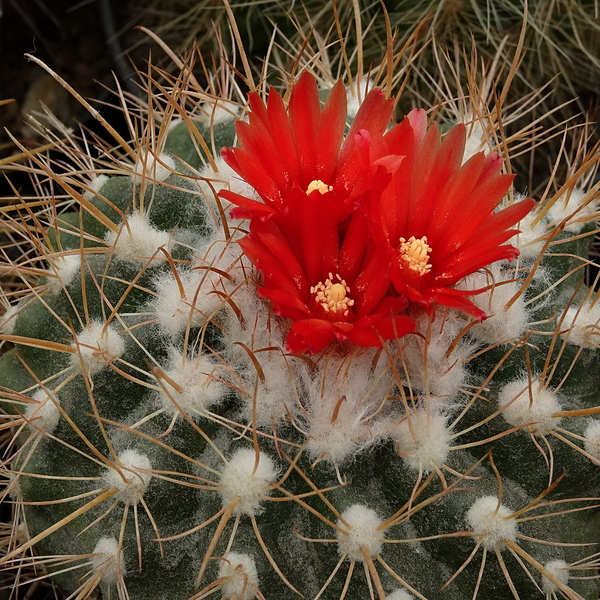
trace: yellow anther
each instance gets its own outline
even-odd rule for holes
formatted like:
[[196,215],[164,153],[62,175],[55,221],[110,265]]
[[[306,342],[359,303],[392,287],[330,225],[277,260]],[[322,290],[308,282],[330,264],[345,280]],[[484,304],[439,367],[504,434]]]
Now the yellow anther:
[[333,186],[329,185],[326,185],[323,181],[319,180],[313,180],[309,185],[306,191],[306,194],[309,195],[316,190],[323,194],[333,191]]
[[315,299],[323,308],[325,312],[340,313],[344,316],[348,316],[350,307],[354,306],[354,300],[349,298],[350,288],[340,276],[336,275],[337,282],[333,282],[333,274],[329,272],[329,276],[324,283],[320,282],[315,286],[311,287],[310,292],[315,295]]
[[399,246],[400,256],[407,265],[409,269],[419,275],[423,275],[427,273],[431,270],[432,266],[429,262],[429,253],[433,250],[427,243],[427,236],[417,239],[412,235],[407,242],[404,238],[400,238],[400,242]]

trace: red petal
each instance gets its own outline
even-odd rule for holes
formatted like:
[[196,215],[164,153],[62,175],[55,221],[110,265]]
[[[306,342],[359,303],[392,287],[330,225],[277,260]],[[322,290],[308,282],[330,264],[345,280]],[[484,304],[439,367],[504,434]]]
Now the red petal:
[[314,354],[324,349],[328,344],[336,339],[333,323],[319,319],[302,319],[294,322],[290,331],[286,339],[286,346],[289,352],[297,354],[303,353]]
[[477,291],[462,291],[445,288],[432,289],[431,292],[436,294],[436,303],[444,306],[462,311],[473,316],[480,321],[484,321],[487,317],[486,313],[475,305],[472,301],[465,297],[464,298],[464,293],[470,295],[474,295]]
[[298,183],[302,189],[306,190],[310,182],[316,178],[316,151],[317,129],[320,111],[318,92],[315,78],[305,70],[293,88],[288,108],[302,175]]
[[379,317],[372,322],[365,320],[365,322],[358,321],[352,330],[348,335],[349,340],[363,347],[381,347],[382,341],[400,338],[415,330],[415,323],[413,319],[409,317],[401,315],[386,317]]
[[258,218],[262,220],[266,220],[276,213],[275,209],[261,202],[249,199],[244,196],[228,190],[221,190],[218,195],[233,203],[240,208],[231,210],[232,217],[235,219],[242,219],[254,217]]
[[317,135],[316,177],[328,185],[333,182],[335,170],[337,166],[337,160],[342,142],[346,121],[347,110],[345,89],[341,80],[336,83],[329,94],[319,120]]
[[280,289],[261,287],[258,294],[270,301],[273,305],[273,309],[276,314],[285,317],[293,319],[302,319],[310,316],[310,312],[308,308],[297,294],[292,294]]
[[281,97],[277,91],[271,88],[268,99],[268,110],[269,127],[270,131],[275,133],[274,137],[277,141],[281,155],[286,162],[288,174],[290,182],[296,182],[299,186],[301,183],[301,172],[297,149],[289,117],[287,113]]

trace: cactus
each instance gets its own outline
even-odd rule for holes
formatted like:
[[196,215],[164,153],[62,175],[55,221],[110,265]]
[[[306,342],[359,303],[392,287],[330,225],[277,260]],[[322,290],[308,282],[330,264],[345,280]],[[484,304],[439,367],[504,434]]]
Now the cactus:
[[[0,391],[11,436],[1,468],[15,516],[5,538],[4,565],[51,578],[74,598],[165,599],[379,599],[562,598],[595,600],[598,596],[600,445],[597,294],[582,281],[596,218],[595,152],[574,156],[562,186],[536,204],[510,189],[512,178],[498,154],[479,152],[463,124],[443,136],[420,109],[409,114],[385,135],[395,105],[374,87],[357,109],[347,108],[343,82],[321,91],[306,70],[283,91],[262,94],[247,71],[249,102],[236,89],[233,69],[214,76],[229,85],[201,89],[185,65],[179,78],[157,82],[146,112],[126,108],[134,143],[115,133],[118,149],[85,143],[66,131],[65,162],[29,152],[40,197],[35,203],[21,197],[5,211],[5,227],[24,250],[20,262],[5,257],[3,271],[21,277],[22,290],[6,294],[1,339],[12,346],[0,357]],[[498,111],[481,114],[481,132],[496,122]]]
[[279,29],[286,38],[296,40],[300,46],[324,38],[336,45],[339,41],[333,31],[342,30],[347,47],[360,50],[352,58],[363,55],[366,64],[382,62],[387,50],[386,20],[382,13],[389,13],[389,25],[396,33],[395,47],[399,50],[409,39],[418,39],[419,51],[412,64],[421,77],[414,80],[415,88],[404,95],[403,106],[417,105],[424,98],[431,98],[429,76],[436,72],[439,50],[470,49],[471,40],[478,55],[491,60],[500,48],[503,60],[512,61],[515,48],[521,48],[517,80],[511,89],[509,101],[518,103],[522,96],[547,86],[555,78],[552,86],[556,93],[550,103],[544,103],[541,114],[563,102],[579,105],[563,107],[559,113],[565,118],[589,108],[589,98],[596,95],[595,81],[600,73],[599,47],[600,43],[600,24],[597,7],[581,0],[548,3],[544,0],[517,1],[513,0],[494,0],[465,2],[440,0],[389,0],[379,3],[356,0],[341,0],[332,5],[310,0],[299,4],[293,0],[254,2],[225,2],[182,0],[175,4],[161,0],[147,0],[136,7],[137,19],[141,24],[153,29],[172,46],[185,53],[197,42],[201,48],[209,48],[212,36],[212,24],[218,21],[227,37],[229,12],[236,16],[240,34],[250,47],[258,62],[268,53],[274,28]]

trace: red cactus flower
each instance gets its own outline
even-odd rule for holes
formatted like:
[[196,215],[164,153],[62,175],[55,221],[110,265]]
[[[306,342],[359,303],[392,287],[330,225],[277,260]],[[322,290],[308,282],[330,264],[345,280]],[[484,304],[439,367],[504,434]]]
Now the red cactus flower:
[[516,232],[511,228],[530,211],[534,200],[526,200],[496,211],[511,184],[512,176],[500,174],[502,162],[498,156],[479,153],[463,164],[465,127],[455,126],[442,141],[436,127],[428,128],[424,111],[414,111],[402,122],[386,132],[394,104],[378,89],[372,90],[364,100],[345,139],[346,99],[341,81],[335,85],[321,109],[315,79],[305,72],[292,90],[287,112],[279,92],[271,89],[266,106],[257,94],[250,94],[248,123],[239,122],[236,126],[240,147],[222,151],[225,161],[256,190],[262,202],[224,190],[219,194],[236,205],[232,216],[250,218],[250,232],[239,244],[263,276],[259,293],[271,302],[274,312],[293,321],[286,343],[290,352],[319,352],[333,340],[348,341],[361,346],[380,346],[382,341],[400,337],[414,330],[414,320],[405,313],[410,302],[431,311],[436,304],[460,309],[481,319],[486,317],[467,297],[479,291],[457,291],[453,286],[467,275],[498,260],[515,258],[519,251],[505,242]]
[[279,93],[271,89],[266,107],[257,94],[249,94],[250,113],[248,123],[238,123],[236,129],[241,147],[222,151],[225,161],[257,191],[263,202],[252,200],[229,191],[220,194],[238,206],[233,216],[251,218],[249,235],[240,242],[245,253],[260,271],[263,279],[259,293],[270,300],[275,313],[294,320],[285,344],[291,352],[319,352],[333,340],[348,341],[361,346],[380,346],[382,341],[402,336],[414,330],[414,320],[400,313],[407,307],[407,299],[391,292],[389,273],[390,268],[387,247],[373,244],[358,207],[376,190],[380,191],[389,183],[393,169],[397,168],[401,158],[386,156],[369,163],[360,147],[359,131],[381,136],[391,116],[393,105],[378,88],[367,95],[347,136],[343,136],[346,120],[346,98],[342,82],[335,85],[321,110],[315,79],[305,72],[293,88],[287,113]]
[[233,218],[259,218],[265,220],[277,215],[287,219],[295,210],[296,201],[303,204],[307,194],[315,192],[326,193],[327,202],[340,222],[347,218],[354,208],[354,203],[372,184],[372,169],[379,166],[385,170],[389,163],[399,162],[398,157],[380,157],[382,165],[370,165],[363,162],[364,157],[357,149],[357,133],[363,130],[375,135],[382,134],[390,120],[393,110],[393,101],[385,98],[383,90],[374,89],[366,96],[345,139],[344,134],[347,113],[346,96],[341,80],[332,89],[323,108],[321,108],[315,79],[305,71],[293,87],[287,111],[279,93],[271,87],[266,105],[257,93],[250,93],[248,123],[237,122],[236,131],[240,147],[223,149],[222,155],[228,165],[256,190],[263,202],[255,201],[226,190],[222,195],[238,206],[232,213]]
[[362,144],[369,149],[371,160],[392,154],[405,157],[392,175],[391,184],[370,204],[368,222],[376,222],[375,232],[379,231],[392,249],[391,282],[398,293],[429,310],[435,305],[443,305],[464,311],[482,320],[487,316],[465,296],[477,294],[479,290],[457,290],[452,287],[466,276],[496,261],[515,258],[520,251],[505,242],[519,231],[511,228],[529,212],[536,202],[529,198],[497,211],[499,205],[511,186],[513,176],[500,173],[503,161],[497,154],[478,153],[462,164],[466,138],[465,127],[457,124],[443,139],[435,126],[428,128],[425,111],[415,109],[399,124],[377,139],[361,131]]

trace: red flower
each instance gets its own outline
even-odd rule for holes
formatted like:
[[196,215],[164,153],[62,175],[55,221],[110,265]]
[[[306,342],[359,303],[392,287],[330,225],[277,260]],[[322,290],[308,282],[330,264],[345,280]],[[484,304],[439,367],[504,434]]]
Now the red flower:
[[256,190],[263,202],[258,202],[226,190],[221,195],[238,206],[232,213],[233,218],[259,218],[265,220],[277,215],[288,219],[298,201],[303,205],[308,192],[328,192],[326,200],[339,222],[347,218],[355,207],[354,203],[372,184],[372,168],[387,171],[389,163],[399,163],[399,157],[382,157],[381,164],[371,165],[363,163],[364,156],[357,150],[357,134],[363,130],[374,135],[382,135],[393,113],[393,101],[385,98],[383,90],[375,89],[366,96],[344,141],[347,110],[344,86],[340,80],[332,89],[323,108],[321,108],[315,79],[305,71],[293,88],[287,112],[279,92],[271,88],[266,106],[257,93],[250,93],[248,123],[237,122],[236,131],[240,147],[223,149],[222,155],[228,165]]
[[271,89],[266,106],[257,94],[250,94],[248,123],[236,123],[240,147],[222,151],[225,161],[256,190],[262,202],[225,190],[219,194],[236,205],[232,216],[250,218],[250,232],[239,244],[263,276],[259,293],[271,302],[275,313],[293,321],[286,343],[291,352],[318,352],[334,340],[349,341],[362,346],[381,346],[382,341],[400,337],[414,330],[414,320],[403,313],[411,301],[429,311],[437,304],[459,309],[482,319],[486,315],[466,297],[479,291],[457,291],[453,286],[467,275],[498,260],[517,257],[517,249],[505,243],[515,232],[511,227],[527,214],[535,202],[529,199],[496,211],[512,182],[512,176],[501,174],[502,161],[498,156],[479,153],[462,165],[466,130],[459,124],[443,140],[435,127],[428,128],[424,111],[414,111],[402,122],[386,132],[394,104],[379,89],[372,90],[364,100],[345,140],[346,98],[341,81],[335,85],[321,109],[315,79],[305,72],[292,90],[287,112],[279,92]]
[[520,251],[505,242],[519,231],[512,229],[535,205],[534,199],[526,199],[500,210],[496,210],[511,186],[513,175],[501,174],[502,159],[495,154],[478,153],[462,164],[466,138],[465,127],[457,124],[442,140],[436,126],[428,128],[424,110],[414,110],[400,123],[378,138],[361,131],[362,142],[372,158],[393,154],[405,157],[393,174],[391,183],[378,198],[373,198],[369,210],[369,222],[375,222],[375,235],[381,235],[390,246],[392,263],[391,278],[395,291],[428,310],[436,304],[463,310],[481,320],[487,316],[465,296],[477,294],[479,290],[460,291],[451,287],[466,276],[496,261],[515,258]]
[[250,233],[239,245],[262,274],[263,283],[258,293],[271,301],[275,313],[294,320],[285,344],[291,352],[318,352],[334,340],[349,341],[362,346],[380,346],[382,341],[402,336],[414,330],[414,321],[401,313],[408,305],[405,298],[390,292],[388,247],[372,243],[360,207],[375,191],[384,189],[401,159],[389,155],[369,163],[360,146],[359,132],[381,136],[391,116],[393,105],[380,90],[373,90],[365,99],[345,140],[343,136],[346,120],[346,99],[343,85],[338,81],[321,110],[315,79],[305,72],[293,89],[287,113],[279,93],[271,89],[266,107],[257,94],[250,94],[249,122],[236,125],[240,147],[222,151],[225,161],[259,193],[263,203],[226,191],[220,194],[238,206],[233,216],[250,218]]

